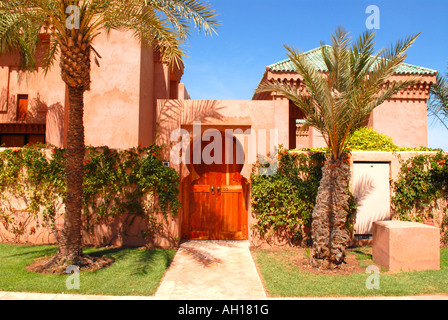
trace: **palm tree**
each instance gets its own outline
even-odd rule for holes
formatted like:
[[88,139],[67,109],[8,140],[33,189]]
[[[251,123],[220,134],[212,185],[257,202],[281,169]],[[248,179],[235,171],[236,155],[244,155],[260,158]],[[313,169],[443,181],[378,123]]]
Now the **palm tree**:
[[323,73],[316,70],[302,53],[286,45],[287,54],[301,78],[301,85],[307,90],[279,81],[268,81],[260,85],[256,92],[277,92],[285,96],[304,112],[306,120],[304,128],[313,127],[322,133],[330,152],[322,171],[322,176],[312,217],[312,261],[315,266],[335,267],[343,262],[349,237],[345,228],[349,195],[350,167],[346,160],[346,145],[347,137],[362,125],[368,115],[378,106],[398,92],[414,83],[414,79],[392,82],[387,81],[406,57],[406,51],[414,42],[419,35],[409,37],[374,55],[374,31],[365,31],[351,46],[349,33],[339,26],[332,36],[330,47],[321,43],[322,57],[328,71]]
[[437,119],[444,125],[447,130],[448,128],[448,72],[445,77],[439,74],[437,76],[437,82],[431,86],[430,97],[428,107],[428,112],[432,115]]
[[57,260],[58,265],[82,264],[81,209],[83,205],[83,177],[84,171],[83,162],[85,154],[83,116],[84,92],[90,89],[91,80],[90,75],[92,58],[97,63],[100,56],[93,46],[95,38],[102,32],[109,34],[112,30],[129,31],[142,43],[152,45],[154,49],[159,51],[165,62],[172,65],[181,63],[185,53],[183,47],[193,26],[208,35],[214,32],[218,23],[215,12],[208,4],[204,4],[199,0],[14,0],[0,0],[0,54],[9,51],[19,51],[23,70],[32,71],[36,69],[36,49],[39,43],[39,37],[43,32],[50,36],[49,49],[43,63],[46,73],[58,58],[62,77],[68,88],[69,108],[69,116],[66,153],[66,169],[67,193],[65,201],[66,212]]

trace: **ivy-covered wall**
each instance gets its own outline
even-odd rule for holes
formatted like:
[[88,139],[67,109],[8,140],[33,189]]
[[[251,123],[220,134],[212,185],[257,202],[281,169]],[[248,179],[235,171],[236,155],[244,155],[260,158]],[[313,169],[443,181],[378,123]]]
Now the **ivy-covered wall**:
[[[171,217],[177,214],[180,204],[178,197],[179,174],[174,170],[164,167],[159,157],[160,147],[154,145],[147,148],[140,147],[124,150],[114,150],[107,147],[95,148],[86,148],[85,167],[83,222],[84,239],[87,244],[106,245],[147,244],[156,245],[162,236],[169,242],[175,243],[179,239],[173,230],[168,230]],[[64,211],[64,200],[66,192],[65,177],[65,151],[44,146],[34,146],[21,148],[3,149],[0,153],[0,241],[8,242],[13,241],[17,242],[46,243],[57,242]]]
[[448,155],[444,153],[440,152],[439,153],[426,155],[418,155],[402,162],[399,174],[393,184],[394,194],[392,198],[392,205],[396,219],[404,221],[409,221],[432,224],[440,228],[441,234],[441,244],[448,247],[448,214],[447,210],[448,196]]
[[[265,158],[259,157],[258,161],[253,167],[251,178],[251,210],[254,217],[254,222],[252,226],[253,236],[252,243],[260,243],[265,242],[276,245],[307,246],[311,244],[310,231],[314,206],[320,181],[322,177],[322,168],[326,160],[325,152],[289,152],[280,146],[278,152]],[[348,214],[347,227],[349,233],[353,231],[356,206],[352,195],[347,210]],[[349,154],[345,160],[350,161]]]
[[[321,174],[321,168],[325,159],[325,150],[288,151],[280,149],[278,154],[265,159],[261,159],[254,167],[251,179],[251,196],[252,214],[254,218],[253,231],[256,235],[271,244],[307,245],[310,243],[310,230],[312,211],[314,207]],[[350,160],[353,175],[354,163],[388,163],[390,170],[391,219],[427,223],[431,223],[440,228],[442,245],[448,246],[448,218],[447,209],[448,197],[447,193],[448,181],[448,155],[441,152],[402,149],[407,151],[352,151]],[[348,209],[353,214],[348,221],[347,228],[352,230],[356,217],[357,199],[353,197]],[[265,167],[269,167],[275,174],[264,175],[259,173],[267,173]],[[272,160],[278,157],[278,162]]]
[[[106,147],[86,149],[83,223],[85,244],[102,245],[157,245],[163,242],[165,246],[175,245],[181,240],[177,214],[180,208],[179,195],[179,173],[173,169],[164,167],[160,157],[160,146],[146,148],[139,147],[125,150],[113,150]],[[65,153],[63,149],[55,149],[44,146],[0,149],[0,241],[6,242],[57,243],[64,212],[65,182]],[[321,175],[321,168],[325,160],[325,152],[299,151],[287,151],[281,148],[276,153],[265,159],[260,159],[253,167],[251,178],[251,209],[252,223],[250,227],[251,239],[262,238],[268,242],[275,238],[290,245],[309,244],[311,217]],[[393,152],[353,151],[348,162],[375,162],[390,163],[392,218],[401,220],[433,223],[441,229],[442,245],[448,245],[448,216],[447,212],[448,156],[440,152]],[[346,227],[351,231],[354,223],[356,203],[354,198],[348,209],[351,214]],[[275,170],[276,174],[260,175],[265,170]]]

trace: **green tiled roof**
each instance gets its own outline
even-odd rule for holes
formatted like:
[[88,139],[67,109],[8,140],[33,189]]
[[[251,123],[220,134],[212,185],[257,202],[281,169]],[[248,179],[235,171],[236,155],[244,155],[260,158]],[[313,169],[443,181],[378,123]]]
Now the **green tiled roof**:
[[[435,70],[413,65],[406,63],[402,63],[397,69],[396,74],[411,74],[430,75],[434,75],[438,72]],[[322,56],[322,52],[320,47],[311,50],[304,53],[304,54],[309,61],[314,66],[316,70],[324,72],[328,70],[323,60]],[[268,70],[274,72],[295,72],[294,66],[290,59],[288,59],[278,62],[267,67]]]

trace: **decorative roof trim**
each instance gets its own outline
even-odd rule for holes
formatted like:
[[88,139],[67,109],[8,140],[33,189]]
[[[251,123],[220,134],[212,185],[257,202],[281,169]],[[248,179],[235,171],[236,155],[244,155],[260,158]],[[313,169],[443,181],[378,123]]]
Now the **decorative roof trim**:
[[[402,63],[397,69],[396,74],[410,74],[417,75],[415,74],[426,75],[436,75],[438,71],[427,68],[406,63]],[[303,53],[305,55],[315,68],[316,70],[324,72],[328,71],[324,62],[322,58],[321,51],[321,46]],[[266,70],[271,72],[278,73],[294,73],[296,72],[293,64],[290,59],[286,59],[270,65],[266,67]]]

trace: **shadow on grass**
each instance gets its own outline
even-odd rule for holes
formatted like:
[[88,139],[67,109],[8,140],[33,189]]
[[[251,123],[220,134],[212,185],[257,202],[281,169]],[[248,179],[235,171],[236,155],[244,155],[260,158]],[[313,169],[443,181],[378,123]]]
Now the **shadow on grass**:
[[149,273],[159,264],[156,262],[162,259],[164,268],[168,268],[170,266],[174,256],[170,254],[169,251],[163,250],[142,250],[138,255],[136,260],[135,271],[136,275],[145,275]]
[[[125,254],[124,250],[128,250],[128,248],[108,248],[106,249],[84,248],[84,251],[89,255],[93,257],[99,257],[103,256],[112,257],[118,259],[124,256]],[[91,252],[90,251],[90,250],[95,250]]]
[[356,256],[356,259],[362,264],[369,263],[373,263],[373,257],[372,252],[370,247],[354,247],[356,248],[349,249],[348,252]]
[[4,258],[13,258],[30,256],[30,258],[39,257],[44,257],[53,255],[57,253],[57,247],[50,247],[46,248],[38,247],[29,247],[31,248],[35,248],[34,250],[13,254],[9,254],[1,257]]
[[171,265],[174,255],[173,251],[169,250],[155,249],[144,249],[122,248],[113,248],[111,249],[98,249],[100,250],[92,249],[93,251],[87,253],[93,257],[97,257],[106,256],[114,259],[116,263],[126,263],[130,272],[134,275],[146,275],[152,272],[156,268],[160,268],[160,266],[167,268]]
[[357,255],[358,259],[365,260],[373,260],[373,258],[372,254],[368,253],[365,252],[359,249],[355,249],[357,250],[351,250],[350,252]]

